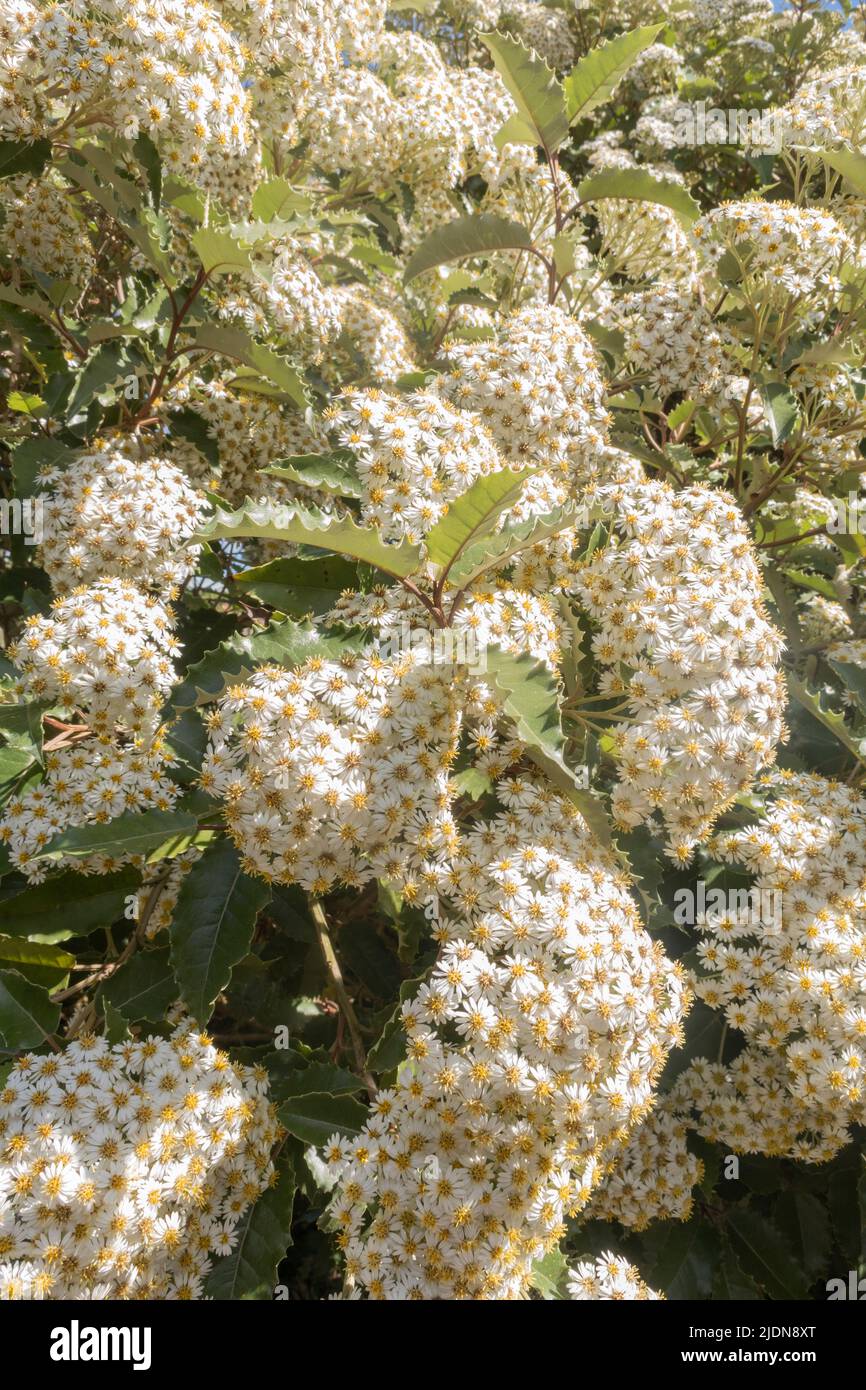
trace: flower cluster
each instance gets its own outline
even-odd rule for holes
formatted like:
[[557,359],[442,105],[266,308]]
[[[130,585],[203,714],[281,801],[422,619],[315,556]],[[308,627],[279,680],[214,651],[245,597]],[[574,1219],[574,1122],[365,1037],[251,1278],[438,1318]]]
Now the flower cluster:
[[866,943],[862,923],[866,902],[866,802],[852,790],[813,774],[781,774],[768,786],[769,804],[757,825],[717,836],[711,848],[720,862],[737,864],[752,875],[755,892],[778,897],[778,921],[760,931],[748,910],[699,920],[704,938],[697,950],[704,975],[697,981],[696,990],[711,1006],[723,1009],[730,1026],[745,1034],[751,1045],[784,1057],[788,1095],[800,1105],[834,1112],[844,1121],[862,1123],[866,1115],[866,1010],[862,1001],[866,984]]
[[672,1105],[667,1097],[663,1097],[646,1120],[635,1132],[617,1162],[612,1173],[598,1189],[587,1211],[587,1216],[618,1222],[638,1232],[657,1220],[688,1220],[693,1206],[693,1189],[701,1181],[704,1171],[703,1163],[689,1151],[687,1143],[689,1128],[682,1113],[682,1104]]
[[337,430],[339,443],[354,452],[363,489],[362,516],[377,526],[386,538],[416,541],[426,535],[446,511],[448,502],[465,492],[477,478],[504,467],[489,431],[479,418],[466,411],[459,411],[430,392],[419,391],[403,397],[375,389],[347,393],[327,416]]
[[68,193],[58,182],[47,179],[30,180],[20,177],[8,181],[4,188],[2,204],[5,213],[4,236],[10,256],[29,270],[69,281],[80,287],[85,286],[94,264],[93,251],[72,210]]
[[168,1038],[152,1037],[113,1045],[91,1036],[69,1043],[60,1055],[23,1054],[15,1062],[0,1091],[0,1297],[8,1299],[200,1299],[214,1259],[232,1251],[239,1219],[272,1179],[270,1152],[279,1130],[264,1074],[233,1062],[206,1037],[181,1024]]
[[376,1095],[367,1125],[357,1139],[333,1139],[326,1151],[338,1180],[330,1212],[345,1259],[348,1280],[374,1298],[516,1298],[526,1295],[533,1262],[559,1239],[565,1216],[583,1209],[611,1157],[646,1112],[667,1050],[677,1041],[684,998],[681,974],[644,932],[622,877],[569,802],[531,780],[518,778],[499,784],[498,793],[507,810],[462,836],[451,866],[429,864],[427,911],[442,949],[431,977],[401,1011],[408,1057],[393,1087]]
[[697,486],[674,492],[666,483],[645,482],[626,489],[614,517],[614,538],[587,561],[574,585],[597,626],[591,647],[606,671],[599,688],[622,699],[628,709],[626,723],[612,734],[620,779],[613,793],[613,811],[621,826],[634,827],[660,816],[669,835],[669,852],[676,861],[687,862],[695,845],[706,837],[717,815],[750,785],[763,764],[771,759],[783,729],[784,687],[777,669],[783,641],[769,622],[762,603],[760,574],[740,511],[725,495]]
[[104,731],[120,723],[134,733],[152,730],[158,722],[160,708],[176,677],[172,659],[180,648],[172,633],[172,615],[161,603],[120,579],[106,579],[88,587],[78,586],[52,604],[50,615],[29,617],[12,655],[21,675],[14,690],[19,699],[52,702],[66,715],[84,712],[92,729]]
[[187,543],[204,518],[205,500],[189,483],[183,472],[167,457],[139,454],[119,442],[96,440],[91,451],[76,457],[66,468],[52,467],[41,471],[38,482],[47,492],[43,502],[43,536],[41,562],[56,588],[92,583],[112,577],[131,581],[143,588],[171,591],[195,570],[201,548]]
[[834,294],[840,289],[839,274],[844,261],[854,257],[854,247],[850,237],[832,214],[817,208],[803,208],[781,201],[771,203],[757,200],[725,204],[706,214],[695,223],[693,232],[710,261],[717,261],[727,252],[735,258],[744,276],[760,282],[767,294],[787,300],[792,296],[809,296],[821,292],[825,298]]

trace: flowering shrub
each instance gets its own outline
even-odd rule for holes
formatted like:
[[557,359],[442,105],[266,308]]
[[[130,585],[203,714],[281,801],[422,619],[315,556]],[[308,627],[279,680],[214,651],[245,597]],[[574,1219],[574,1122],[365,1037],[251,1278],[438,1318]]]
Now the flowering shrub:
[[6,580],[0,622],[0,1293],[8,1299],[271,1299],[277,1286],[302,1299],[804,1299],[859,1265],[866,1092],[866,543],[861,478],[866,467],[866,49],[859,12],[756,0],[575,4],[568,0],[267,0],[254,4],[0,2],[0,552]]

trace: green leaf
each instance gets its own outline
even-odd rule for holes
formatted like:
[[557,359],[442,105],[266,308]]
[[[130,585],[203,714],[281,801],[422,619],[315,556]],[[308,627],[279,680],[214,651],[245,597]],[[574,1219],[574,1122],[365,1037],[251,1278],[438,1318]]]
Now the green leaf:
[[129,813],[105,823],[69,829],[54,837],[40,853],[37,859],[56,859],[62,856],[84,857],[99,853],[110,856],[133,855],[146,855],[173,836],[196,830],[197,826],[195,817],[180,811],[151,810],[141,813]]
[[52,990],[60,988],[66,980],[75,960],[74,956],[56,946],[32,942],[18,937],[0,936],[0,967],[18,970],[20,974],[33,983]]
[[93,400],[108,388],[114,385],[123,374],[123,345],[116,341],[110,341],[98,346],[89,358],[81,370],[66,408],[70,419],[85,410]]
[[129,1041],[132,1036],[127,1023],[123,1016],[104,998],[101,1002],[101,1010],[104,1021],[103,1035],[106,1041],[111,1044]]
[[478,35],[489,50],[496,68],[517,107],[517,116],[508,121],[508,140],[542,147],[548,155],[554,154],[568,134],[569,126],[563,89],[546,63],[517,39],[495,32]]
[[332,608],[344,591],[356,589],[358,585],[358,573],[356,564],[339,556],[327,555],[320,558],[302,559],[292,557],[274,560],[264,565],[248,569],[234,576],[234,582],[240,590],[251,594],[262,602],[299,619],[309,613],[319,616]]
[[397,578],[405,577],[417,571],[422,563],[420,547],[408,543],[390,544],[383,541],[375,528],[359,526],[349,515],[332,518],[324,518],[296,506],[248,500],[234,512],[226,512],[219,508],[195,539],[201,540],[228,539],[233,540],[251,537],[311,545],[366,562]]
[[338,450],[329,454],[292,456],[280,460],[258,471],[266,475],[289,479],[311,488],[317,488],[334,495],[356,498],[362,497],[363,491],[355,466],[354,456],[348,450]]
[[294,1166],[290,1156],[284,1149],[276,1163],[276,1181],[243,1214],[236,1229],[236,1245],[228,1255],[216,1259],[205,1280],[205,1296],[219,1301],[234,1300],[272,1300],[278,1267],[291,1243],[291,1222],[296,1184]]
[[790,435],[799,417],[799,408],[796,399],[783,381],[763,383],[759,389],[763,403],[765,417],[769,426],[773,444],[776,448]]
[[762,1296],[757,1286],[751,1278],[743,1273],[736,1256],[727,1244],[723,1248],[723,1255],[716,1274],[711,1296],[714,1301],[762,1301]]
[[338,657],[343,650],[357,646],[356,638],[332,634],[325,636],[314,626],[290,621],[274,621],[266,628],[247,635],[237,634],[205,655],[199,662],[190,667],[183,682],[173,690],[170,706],[173,711],[182,711],[210,701],[222,694],[228,682],[239,683],[258,665],[272,663],[292,669],[311,656]]
[[32,941],[51,943],[77,936],[85,936],[97,928],[109,926],[123,915],[126,898],[136,892],[140,882],[140,874],[131,868],[106,875],[84,875],[70,870],[0,901],[0,930],[3,934],[26,937]]
[[98,997],[130,1023],[164,1021],[171,1006],[177,1001],[179,992],[170,961],[168,948],[137,952],[99,988]]
[[15,970],[0,970],[0,1050],[17,1051],[40,1046],[56,1031],[60,1018],[60,1006],[52,1003],[45,989],[33,984]]
[[517,554],[569,528],[584,525],[584,510],[570,503],[544,514],[534,516],[518,524],[507,524],[501,530],[467,546],[449,571],[449,583],[456,587],[467,586],[488,570],[502,567]]
[[37,175],[41,173],[51,156],[51,142],[45,138],[32,141],[0,140],[0,179],[12,177],[22,174]]
[[[64,161],[58,168],[62,176],[85,190],[119,225],[150,265],[155,268],[164,282],[172,288],[177,284],[177,278],[170,259],[149,227],[141,218],[144,212],[137,185],[114,170],[105,151],[93,146],[88,146],[76,152],[75,157]],[[103,183],[94,175],[93,168],[98,168]],[[88,168],[82,160],[86,159],[92,167]]]
[[542,1294],[544,1301],[561,1300],[567,1296],[564,1291],[568,1262],[557,1244],[533,1264],[530,1281],[532,1287]]
[[637,28],[604,43],[584,56],[565,79],[563,84],[568,118],[571,124],[587,116],[594,109],[610,100],[615,88],[639,55],[656,40],[665,24],[658,24]]
[[278,218],[285,218],[293,214],[309,212],[310,206],[309,197],[302,192],[294,189],[286,180],[280,177],[275,177],[258,185],[250,206],[252,218],[268,222]]
[[478,478],[467,491],[450,503],[445,514],[424,538],[428,558],[444,570],[448,569],[466,547],[491,531],[503,513],[518,500],[525,480],[536,471],[532,468],[513,470],[507,468]]
[[194,333],[193,346],[214,352],[242,363],[276,386],[301,409],[305,409],[309,403],[305,386],[296,368],[290,361],[255,341],[240,329],[226,327],[213,323],[207,323],[198,327]]
[[221,839],[211,846],[193,866],[183,881],[170,928],[171,962],[180,990],[180,996],[198,1022],[204,1025],[209,1018],[214,1000],[229,983],[233,967],[249,950],[258,911],[269,901],[270,889],[266,881],[244,874],[238,849],[228,839]]
[[806,1281],[793,1253],[776,1228],[765,1218],[748,1206],[736,1205],[729,1208],[726,1214],[729,1238],[743,1270],[763,1288],[771,1298],[787,1300],[805,1300],[809,1294]]
[[857,740],[849,731],[843,716],[839,713],[824,708],[819,695],[809,690],[805,683],[788,672],[787,681],[790,694],[812,717],[832,733],[837,740],[860,762],[866,763],[866,741]]
[[832,1248],[832,1236],[829,1211],[813,1194],[799,1191],[789,1191],[782,1194],[775,1203],[772,1215],[774,1223],[781,1233],[790,1243],[798,1264],[810,1280],[816,1278],[823,1272]]
[[206,273],[210,278],[215,273],[224,274],[250,270],[251,266],[249,251],[240,245],[239,241],[228,232],[203,226],[191,236],[190,241]]
[[845,178],[860,195],[866,197],[866,156],[856,150],[840,148],[835,150],[819,150],[822,159]]
[[656,203],[670,208],[687,231],[701,214],[701,208],[682,185],[672,181],[660,179],[641,169],[612,169],[601,171],[583,180],[578,188],[578,198],[585,203],[611,198]]
[[290,1099],[279,1106],[279,1119],[286,1129],[306,1144],[322,1145],[335,1133],[348,1137],[354,1137],[362,1131],[367,1118],[367,1108],[358,1101],[347,1095],[311,1094]]
[[66,467],[74,457],[73,451],[53,438],[36,436],[25,440],[16,447],[12,454],[13,471],[16,494],[23,497],[31,494],[36,486],[36,475],[41,469],[51,467]]
[[651,1285],[661,1290],[672,1300],[688,1300],[705,1299],[710,1296],[714,1278],[721,1254],[718,1236],[714,1230],[694,1217],[689,1221],[660,1223],[650,1229],[644,1240],[653,1260],[652,1272],[647,1276]]
[[311,1095],[320,1096],[354,1095],[363,1089],[363,1084],[357,1075],[328,1063],[314,1062],[307,1064],[295,1050],[275,1051],[264,1058],[263,1063],[268,1069],[270,1080],[269,1091],[272,1101],[281,1102]]
[[853,695],[861,712],[866,714],[866,668],[856,664],[827,658],[829,666],[840,677],[846,690]]
[[404,272],[404,284],[409,282],[425,272],[444,264],[471,257],[485,257],[504,250],[524,251],[533,248],[532,234],[518,222],[488,214],[475,214],[457,218],[432,232],[416,249],[409,259]]
[[528,755],[577,808],[602,844],[610,847],[611,837],[609,823],[601,802],[582,786],[573,770],[566,763],[564,754],[566,742],[561,723],[556,680],[550,669],[527,653],[513,655],[494,645],[486,647],[486,676],[504,698],[504,710],[515,723],[517,736],[525,743]]

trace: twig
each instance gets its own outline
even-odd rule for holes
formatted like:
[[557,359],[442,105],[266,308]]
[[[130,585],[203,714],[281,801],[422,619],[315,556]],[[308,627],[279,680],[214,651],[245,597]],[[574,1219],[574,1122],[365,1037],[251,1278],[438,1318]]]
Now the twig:
[[319,902],[313,900],[310,905],[312,916],[316,926],[317,936],[332,987],[351,1038],[357,1072],[363,1080],[372,1100],[378,1091],[375,1081],[368,1069],[365,1049],[358,1020],[345,986],[340,965],[331,938],[328,923],[324,910]]

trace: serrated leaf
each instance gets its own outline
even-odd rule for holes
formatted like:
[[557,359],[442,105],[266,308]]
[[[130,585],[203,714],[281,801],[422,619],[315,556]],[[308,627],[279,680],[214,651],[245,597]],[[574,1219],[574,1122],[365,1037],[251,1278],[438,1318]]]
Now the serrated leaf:
[[0,180],[22,174],[35,175],[40,174],[51,157],[51,142],[45,138],[32,141],[0,140]]
[[725,1246],[713,1285],[711,1299],[721,1301],[762,1301],[762,1295],[754,1281],[744,1273],[736,1256],[729,1246]]
[[258,912],[269,901],[270,889],[265,881],[243,873],[238,849],[226,838],[210,846],[184,877],[170,926],[171,964],[179,986],[180,996],[196,1020],[203,1025],[208,1021],[215,998],[229,983],[233,967],[249,950]]
[[610,99],[617,85],[639,55],[657,39],[665,24],[658,24],[637,28],[602,44],[584,56],[565,78],[563,84],[568,120],[573,124]]
[[228,232],[210,227],[202,227],[191,236],[190,241],[207,275],[211,277],[215,274],[227,274],[239,271],[248,271],[251,267],[249,251],[240,245],[239,241]]
[[171,1006],[178,1000],[179,991],[170,962],[169,949],[138,951],[99,988],[98,998],[107,1003],[131,1024],[143,1021],[161,1022],[165,1019]]
[[180,712],[205,703],[222,694],[228,681],[240,683],[257,665],[271,663],[291,669],[313,656],[338,657],[342,651],[358,646],[357,639],[337,634],[324,635],[312,625],[280,620],[247,635],[236,634],[189,668],[184,679],[172,692],[169,709]]
[[774,1205],[772,1218],[775,1225],[789,1242],[799,1265],[809,1279],[815,1279],[821,1274],[829,1257],[832,1244],[832,1236],[829,1211],[814,1194],[798,1191],[789,1191],[782,1194]]
[[432,232],[416,249],[409,259],[404,272],[404,283],[408,283],[426,271],[451,262],[472,257],[484,257],[505,250],[524,251],[533,248],[532,234],[519,222],[486,214],[474,214],[457,218]]
[[133,855],[146,855],[173,836],[193,831],[198,827],[195,817],[184,812],[152,810],[141,813],[129,813],[106,823],[68,829],[55,836],[35,858],[42,859],[55,859],[65,856],[77,858],[99,853],[110,856]]
[[60,1006],[52,1003],[45,989],[32,983],[14,970],[0,970],[0,1050],[15,1051],[38,1047],[56,1031],[60,1017]]
[[19,937],[0,936],[0,968],[15,969],[31,982],[51,990],[59,989],[67,978],[70,970],[75,963],[75,956],[53,945],[33,942]]
[[395,577],[405,577],[418,570],[421,564],[421,548],[406,542],[391,544],[383,541],[375,528],[360,526],[349,515],[326,519],[296,506],[248,500],[235,511],[230,513],[219,509],[197,536],[197,540],[259,538],[306,544],[366,562]]
[[564,753],[566,742],[561,723],[556,680],[550,669],[527,653],[513,655],[494,645],[486,647],[486,676],[504,698],[504,709],[515,723],[517,735],[526,745],[527,753],[556,786],[571,800],[601,843],[607,846],[611,844],[610,826],[601,802],[581,785],[575,773],[566,763]]
[[466,547],[492,531],[502,514],[518,500],[524,483],[534,472],[533,468],[514,470],[506,468],[477,478],[470,488],[450,504],[445,514],[426,536],[424,542],[428,558],[446,571]]
[[236,1228],[236,1244],[228,1255],[216,1259],[205,1280],[205,1295],[215,1300],[271,1300],[276,1282],[278,1267],[291,1243],[291,1223],[296,1183],[294,1167],[291,1157],[284,1149],[276,1163],[276,1181],[242,1215]]
[[296,190],[282,177],[274,177],[259,184],[252,198],[250,209],[253,218],[268,222],[278,218],[284,218],[296,213],[304,213],[310,211],[310,199],[303,192]]
[[536,515],[521,523],[506,525],[500,530],[474,543],[467,545],[449,572],[449,583],[454,587],[469,585],[488,570],[501,567],[519,553],[571,527],[582,525],[584,518],[583,509],[573,504],[567,504],[542,515]]
[[110,341],[97,347],[85,363],[79,374],[66,408],[69,416],[73,417],[84,410],[99,395],[118,380],[123,374],[123,345],[116,341]]
[[355,589],[358,584],[357,564],[336,555],[327,555],[320,558],[304,559],[293,557],[278,559],[261,566],[250,568],[234,576],[234,582],[239,589],[293,617],[299,618],[311,613],[318,616],[331,609],[344,591]]
[[563,89],[552,71],[540,57],[515,38],[496,32],[478,35],[490,52],[495,66],[517,107],[517,120],[513,117],[508,121],[510,141],[539,145],[550,155],[554,154],[568,134],[569,125]]
[[788,688],[791,695],[811,716],[832,733],[837,740],[860,762],[866,762],[866,741],[857,740],[849,731],[843,716],[839,713],[827,709],[823,706],[819,695],[809,690],[805,683],[789,673],[787,678]]
[[280,1105],[278,1110],[280,1121],[288,1131],[306,1144],[321,1145],[336,1133],[348,1137],[354,1137],[360,1133],[366,1123],[368,1112],[367,1107],[348,1095],[310,1094],[289,1099]]
[[856,664],[832,659],[828,657],[827,661],[832,670],[839,676],[846,690],[853,695],[861,712],[866,714],[866,668]]
[[763,404],[765,417],[769,426],[773,445],[777,448],[790,435],[799,418],[799,407],[796,399],[785,383],[780,381],[762,383],[760,393]]
[[300,408],[305,409],[309,403],[306,388],[296,368],[288,359],[257,343],[241,329],[225,327],[212,322],[198,326],[193,336],[193,345],[228,357],[249,367],[273,384]]
[[[110,172],[111,185],[107,186],[97,179],[92,169],[72,159],[67,159],[58,168],[62,176],[85,190],[119,225],[143,256],[158,272],[163,281],[172,288],[178,283],[171,261],[148,226],[140,220],[136,210],[130,204],[130,196],[139,202],[136,185],[121,176],[112,168]],[[102,164],[106,156],[104,151],[91,146],[76,152],[78,159],[86,157],[91,165]]]
[[337,496],[359,498],[363,496],[363,489],[356,470],[354,457],[348,450],[338,450],[329,454],[292,456],[281,459],[259,471],[265,475],[285,478],[311,488],[317,488]]
[[806,1281],[793,1253],[773,1224],[748,1206],[734,1205],[726,1213],[726,1224],[731,1244],[744,1271],[762,1287],[771,1298],[781,1299],[806,1300],[808,1293]]
[[656,177],[641,169],[610,169],[591,175],[582,181],[578,188],[578,198],[584,203],[612,198],[654,203],[669,207],[687,231],[701,214],[701,209],[682,184]]

